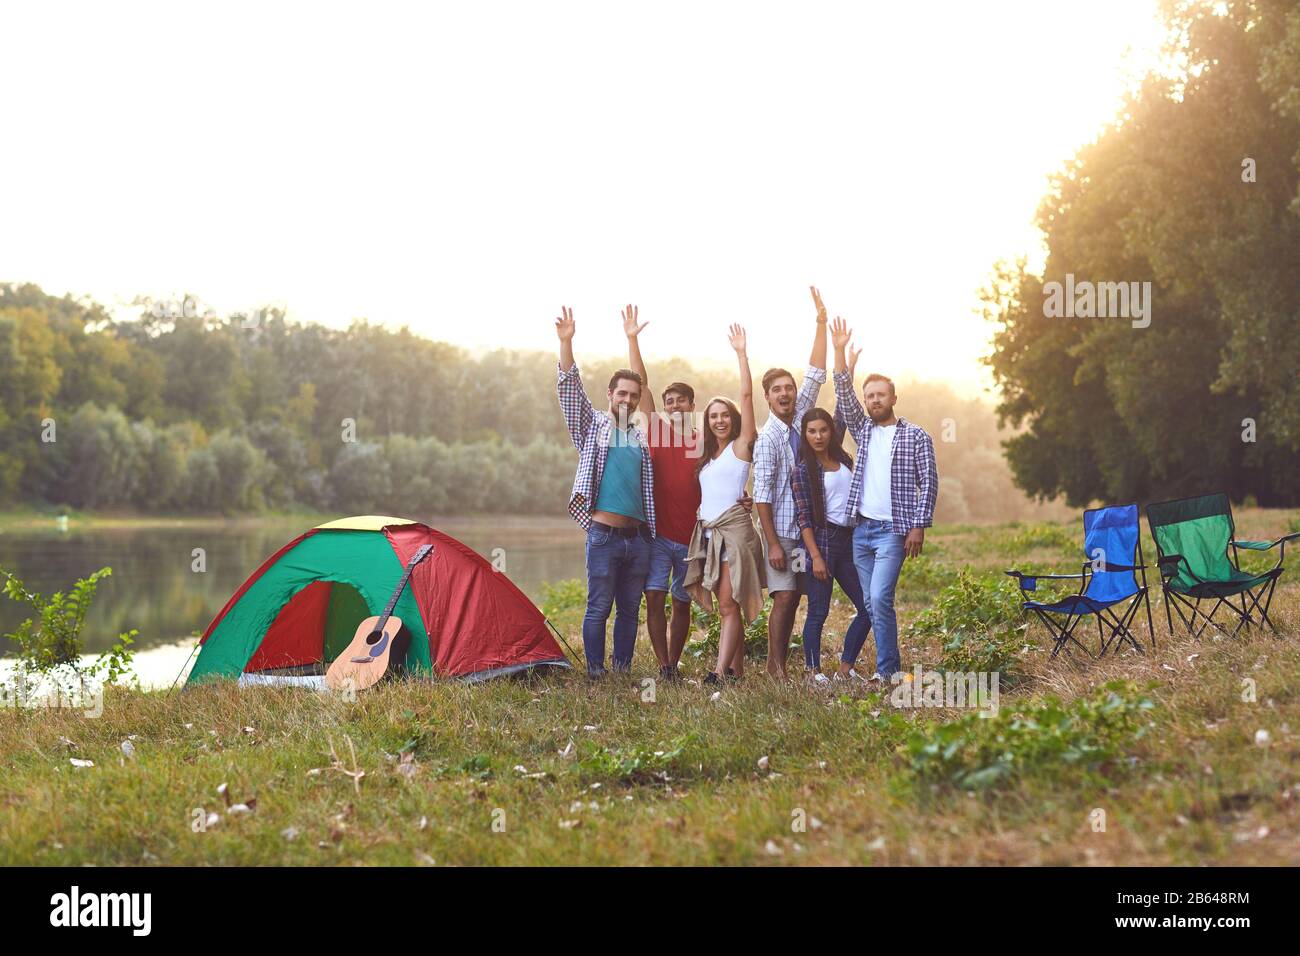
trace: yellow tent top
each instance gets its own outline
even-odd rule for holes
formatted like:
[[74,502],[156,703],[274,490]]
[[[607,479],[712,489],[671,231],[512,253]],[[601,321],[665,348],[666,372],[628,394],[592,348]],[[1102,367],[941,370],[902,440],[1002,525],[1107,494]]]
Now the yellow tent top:
[[416,524],[417,522],[412,519],[388,516],[374,515],[366,515],[337,519],[318,526],[316,529],[337,529],[378,531],[387,526]]

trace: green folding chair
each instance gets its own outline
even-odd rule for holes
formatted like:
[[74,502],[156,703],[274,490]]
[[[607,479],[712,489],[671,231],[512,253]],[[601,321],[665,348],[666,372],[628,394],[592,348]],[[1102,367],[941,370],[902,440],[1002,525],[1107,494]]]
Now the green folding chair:
[[[1237,540],[1228,495],[1220,493],[1149,504],[1146,509],[1148,522],[1156,545],[1169,630],[1173,633],[1172,615],[1175,611],[1189,631],[1198,637],[1210,625],[1226,630],[1214,617],[1222,609],[1227,609],[1238,618],[1232,635],[1253,624],[1275,627],[1267,615],[1276,584],[1283,571],[1286,542],[1300,538],[1300,531],[1270,542]],[[1238,550],[1267,551],[1280,545],[1277,565],[1257,574],[1240,568]],[[1201,607],[1203,601],[1214,601],[1207,614]]]

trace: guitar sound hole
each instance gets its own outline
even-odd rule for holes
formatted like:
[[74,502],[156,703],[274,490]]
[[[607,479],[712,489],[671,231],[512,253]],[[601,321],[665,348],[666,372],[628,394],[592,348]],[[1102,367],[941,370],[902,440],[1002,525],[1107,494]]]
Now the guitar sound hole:
[[383,631],[374,631],[367,637],[366,641],[368,645],[373,645],[383,638]]

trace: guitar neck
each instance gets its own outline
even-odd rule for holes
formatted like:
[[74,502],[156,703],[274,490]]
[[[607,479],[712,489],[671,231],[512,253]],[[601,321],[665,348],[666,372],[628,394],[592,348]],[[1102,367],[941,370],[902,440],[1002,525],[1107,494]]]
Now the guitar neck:
[[415,568],[432,550],[432,545],[424,545],[408,563],[402,576],[380,618],[377,626],[377,630],[382,630],[392,613]]

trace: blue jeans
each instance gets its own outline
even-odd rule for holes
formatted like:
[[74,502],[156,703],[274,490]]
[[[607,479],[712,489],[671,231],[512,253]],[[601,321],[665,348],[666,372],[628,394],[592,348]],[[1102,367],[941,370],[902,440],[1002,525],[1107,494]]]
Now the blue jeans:
[[[892,522],[862,518],[853,533],[853,557],[860,579],[861,592],[865,596],[870,628],[874,627],[876,648],[876,670],[886,681],[902,669],[897,640],[897,624],[894,603],[895,588],[904,558],[904,535],[893,533]],[[846,639],[845,657],[851,664],[861,647],[851,649]]]
[[627,671],[631,666],[636,640],[640,604],[649,569],[651,544],[643,525],[634,537],[625,537],[603,527],[593,526],[588,533],[586,545],[586,562],[588,578],[587,606],[582,628],[584,650],[589,676],[599,676],[605,672],[605,650],[606,628],[611,609],[615,609],[612,670]]
[[845,663],[853,664],[865,640],[871,621],[869,613],[864,606],[860,578],[854,562],[852,529],[831,525],[829,532],[827,552],[822,555],[831,577],[824,582],[817,580],[810,567],[803,575],[805,592],[808,597],[808,606],[802,633],[806,667],[820,669],[821,634],[830,608],[834,585],[837,581],[857,612],[846,633],[842,658]]
[[671,574],[671,592],[673,599],[689,604],[691,599],[685,590],[683,584],[686,573],[686,557],[689,550],[688,545],[679,543],[658,535],[650,545],[649,571],[645,587],[646,591],[670,591],[669,580]]

